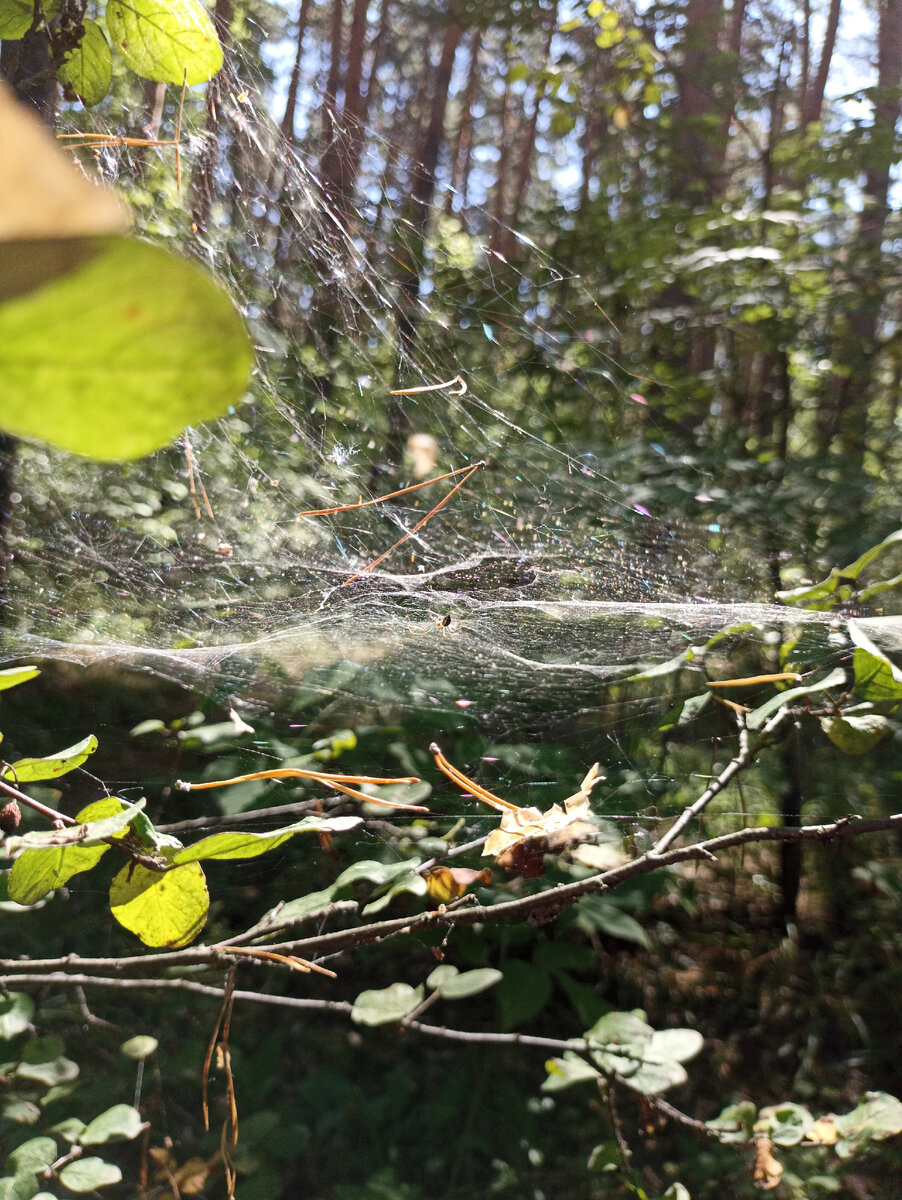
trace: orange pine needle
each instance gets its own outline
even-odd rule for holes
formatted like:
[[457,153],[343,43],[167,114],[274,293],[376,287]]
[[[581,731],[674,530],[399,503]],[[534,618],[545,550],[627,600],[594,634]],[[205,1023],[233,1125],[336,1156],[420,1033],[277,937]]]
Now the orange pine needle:
[[470,779],[450,763],[441,752],[437,744],[432,743],[429,750],[433,754],[436,765],[441,772],[464,791],[468,791],[492,807],[506,811],[519,811],[518,806],[510,802],[503,800]]
[[418,522],[395,543],[391,547],[356,574],[345,581],[341,586],[345,587],[356,581],[362,575],[371,571],[414,535],[420,529],[442,508],[446,505],[455,493],[461,489],[479,468],[486,465],[485,461],[481,460],[468,469],[462,479]]
[[471,471],[472,467],[461,467],[437,477],[413,484],[386,495],[365,501],[323,509],[304,511],[298,514],[298,518],[329,515],[361,508],[378,504],[453,477],[467,471]]
[[705,684],[710,688],[715,688],[749,686],[761,683],[778,682],[797,682],[803,677],[795,672],[781,672],[748,677],[716,681],[709,681]]
[[307,771],[295,768],[283,768],[247,774],[228,779],[199,783],[193,783],[177,780],[175,786],[180,790],[202,790],[257,780],[291,778],[309,779],[334,788],[347,795],[365,802],[413,812],[428,812],[427,807],[392,802],[363,793],[345,785],[349,783],[368,784],[379,786],[420,782],[419,777],[403,777],[387,778],[333,774]]
[[307,973],[314,972],[322,974],[331,978],[337,978],[336,973],[317,964],[297,956],[290,956],[251,947],[243,947],[227,945],[221,945],[216,948],[224,953],[250,956],[284,964],[291,969]]

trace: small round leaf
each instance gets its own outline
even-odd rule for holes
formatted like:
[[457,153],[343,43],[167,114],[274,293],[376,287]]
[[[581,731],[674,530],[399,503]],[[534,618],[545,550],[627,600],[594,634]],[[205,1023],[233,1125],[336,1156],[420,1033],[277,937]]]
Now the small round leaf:
[[159,1044],[157,1039],[149,1035],[136,1035],[122,1044],[119,1051],[133,1060],[144,1060],[156,1051]]
[[415,1010],[423,1000],[424,990],[422,986],[414,988],[407,984],[398,982],[384,989],[365,991],[358,996],[354,1003],[351,1015],[352,1020],[359,1024],[373,1026],[397,1022]]
[[130,1140],[138,1136],[143,1127],[142,1117],[134,1107],[124,1104],[117,1104],[96,1117],[85,1127],[79,1139],[82,1145],[99,1145],[115,1141]]
[[119,1182],[122,1178],[122,1172],[118,1167],[97,1157],[89,1157],[76,1160],[63,1167],[58,1178],[68,1190],[77,1194],[88,1193],[97,1188],[111,1185]]
[[10,1039],[25,1031],[29,1027],[34,1011],[34,1003],[27,994],[15,992],[10,992],[0,998],[0,1039]]

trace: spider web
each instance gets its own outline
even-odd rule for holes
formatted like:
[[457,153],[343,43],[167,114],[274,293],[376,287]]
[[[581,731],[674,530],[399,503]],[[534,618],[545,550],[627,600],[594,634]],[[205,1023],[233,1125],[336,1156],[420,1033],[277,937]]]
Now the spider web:
[[[700,507],[697,525],[655,510],[618,434],[638,407],[653,424],[638,375],[617,361],[615,327],[596,303],[592,328],[573,321],[557,299],[566,280],[571,295],[589,286],[566,272],[521,230],[512,233],[529,251],[529,274],[491,248],[488,216],[471,207],[462,217],[438,190],[418,289],[412,298],[397,265],[415,251],[415,231],[402,215],[385,225],[385,210],[401,201],[380,179],[391,148],[369,133],[363,169],[367,202],[352,216],[328,197],[304,151],[286,148],[250,88],[234,78],[224,87],[212,167],[215,186],[206,232],[192,232],[185,212],[149,198],[148,170],[172,190],[172,151],[147,164],[113,144],[100,153],[101,171],[133,195],[145,235],[174,241],[206,263],[229,288],[251,325],[258,353],[255,378],[245,404],[139,464],[110,467],[75,459],[38,445],[20,448],[11,532],[13,556],[2,643],[7,659],[45,656],[83,664],[114,663],[178,680],[229,703],[270,710],[278,694],[330,711],[329,722],[404,721],[414,712],[438,740],[473,730],[497,744],[557,738],[586,763],[614,752],[634,716],[662,711],[659,699],[623,698],[617,682],[729,627],[764,652],[791,618],[770,603],[760,547],[734,537]],[[302,513],[378,497],[422,478],[483,464],[428,522],[414,529],[455,483],[450,479],[379,505],[319,516]],[[186,178],[212,151],[200,114],[181,157]],[[275,223],[271,198],[274,173],[291,200],[290,215]],[[827,645],[826,617],[791,614]],[[242,154],[254,162],[238,191],[235,162]],[[446,387],[392,398],[390,393],[445,381]],[[407,533],[410,537],[370,571],[368,566]]]

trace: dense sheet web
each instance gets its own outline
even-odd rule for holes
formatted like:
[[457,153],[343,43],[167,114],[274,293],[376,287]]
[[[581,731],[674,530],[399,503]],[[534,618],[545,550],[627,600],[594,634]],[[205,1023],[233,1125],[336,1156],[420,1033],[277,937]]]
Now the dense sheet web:
[[[216,137],[197,128],[182,156],[182,173],[209,171],[215,183],[203,231],[141,187],[143,167],[115,146],[102,152],[100,167],[134,194],[147,236],[172,235],[219,274],[252,324],[258,351],[257,373],[244,406],[137,465],[103,466],[30,445],[19,450],[11,534],[14,554],[3,636],[5,658],[47,655],[89,665],[112,661],[187,683],[252,711],[282,693],[328,711],[330,723],[416,719],[435,736],[472,729],[500,743],[554,736],[589,763],[631,718],[659,702],[613,695],[607,685],[732,626],[758,645],[774,639],[787,614],[767,604],[767,577],[755,547],[745,548],[704,509],[705,478],[699,474],[698,521],[653,510],[619,433],[637,415],[654,426],[636,364],[618,362],[616,326],[597,304],[591,329],[569,318],[565,297],[583,286],[517,231],[518,244],[529,248],[529,275],[492,249],[477,214],[460,220],[437,192],[413,292],[402,265],[417,251],[417,230],[401,216],[386,225],[384,210],[402,199],[379,189],[379,168],[388,148],[369,143],[372,203],[355,214],[326,196],[303,152],[286,148],[247,90],[234,80],[220,104]],[[463,475],[377,505],[314,517],[299,513],[370,499],[475,463],[481,464],[440,510],[414,530]],[[372,570],[367,567],[407,533],[411,536]],[[171,151],[152,167],[172,177]],[[271,197],[290,195],[277,222]],[[392,397],[390,392],[440,384],[445,387]]]

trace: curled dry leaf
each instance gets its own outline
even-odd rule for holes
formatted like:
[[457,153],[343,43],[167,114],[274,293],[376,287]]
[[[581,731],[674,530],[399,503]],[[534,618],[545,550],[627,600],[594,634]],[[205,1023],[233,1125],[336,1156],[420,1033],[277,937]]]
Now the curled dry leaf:
[[839,1137],[834,1118],[829,1115],[818,1119],[814,1124],[805,1134],[805,1142],[823,1145],[834,1145]]
[[463,895],[470,886],[477,882],[490,883],[491,875],[488,868],[479,871],[469,868],[453,868],[445,866],[436,866],[425,873],[427,891],[430,897],[440,903],[446,903]]
[[430,748],[439,769],[456,784],[502,813],[500,824],[487,838],[482,852],[484,856],[494,856],[501,867],[524,877],[535,877],[544,873],[544,854],[557,852],[593,838],[598,832],[589,804],[592,787],[602,779],[597,762],[588,772],[577,793],[565,800],[563,806],[556,804],[545,812],[533,807],[521,807],[501,799],[474,782],[448,762],[434,743]]
[[779,1186],[783,1171],[783,1167],[772,1153],[772,1141],[766,1137],[757,1137],[755,1145],[755,1156],[752,1179],[756,1186],[762,1190],[772,1190]]

